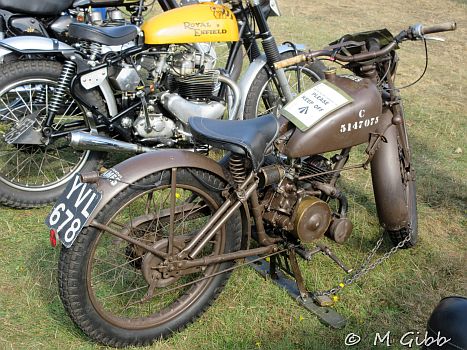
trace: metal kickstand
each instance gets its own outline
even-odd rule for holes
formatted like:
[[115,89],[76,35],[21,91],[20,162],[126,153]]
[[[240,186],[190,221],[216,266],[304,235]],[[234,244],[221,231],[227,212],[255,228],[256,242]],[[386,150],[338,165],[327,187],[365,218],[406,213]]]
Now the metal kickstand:
[[[294,277],[295,281],[286,275],[279,266],[278,260],[278,256],[271,257],[270,263],[263,259],[250,264],[259,274],[265,278],[269,278],[273,283],[287,291],[290,296],[309,311],[316,315],[321,322],[326,325],[336,329],[341,329],[346,325],[346,321],[344,317],[337,313],[334,309],[324,306],[317,305],[314,300],[311,293],[306,290],[301,272],[299,268],[295,253],[295,249],[292,248],[287,251],[287,255],[283,257],[287,266],[286,270],[292,269],[286,272]],[[248,261],[252,261],[259,258],[257,255],[246,259]]]

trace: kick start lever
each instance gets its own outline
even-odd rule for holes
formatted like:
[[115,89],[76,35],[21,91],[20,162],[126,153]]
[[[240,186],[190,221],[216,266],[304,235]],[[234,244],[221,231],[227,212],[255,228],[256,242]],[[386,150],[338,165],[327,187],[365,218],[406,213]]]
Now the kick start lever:
[[345,264],[326,246],[320,243],[317,243],[315,248],[311,250],[307,250],[307,249],[301,246],[295,248],[296,252],[304,259],[308,261],[311,260],[312,256],[320,252],[329,257],[341,268],[347,273],[353,272],[352,271],[352,269],[347,268]]
[[353,270],[348,268],[347,268],[341,260],[326,246],[319,243],[316,243],[317,247],[319,247],[322,252],[329,257],[341,268],[347,273],[349,273]]

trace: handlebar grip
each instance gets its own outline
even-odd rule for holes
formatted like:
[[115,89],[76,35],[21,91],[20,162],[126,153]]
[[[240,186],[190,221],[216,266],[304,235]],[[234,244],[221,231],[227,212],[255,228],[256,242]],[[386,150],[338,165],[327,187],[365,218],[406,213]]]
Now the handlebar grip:
[[296,56],[295,56],[275,63],[274,66],[275,69],[279,69],[283,68],[296,64],[306,61],[307,59],[305,54],[301,54]]
[[420,28],[420,32],[422,35],[427,34],[441,32],[448,31],[452,31],[456,29],[456,22],[448,22],[446,23],[429,26],[423,26]]

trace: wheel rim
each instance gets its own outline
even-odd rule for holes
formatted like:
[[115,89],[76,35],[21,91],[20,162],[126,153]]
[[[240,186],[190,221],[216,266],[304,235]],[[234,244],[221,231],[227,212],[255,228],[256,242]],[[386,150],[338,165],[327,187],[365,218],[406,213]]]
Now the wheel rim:
[[[292,93],[292,96],[295,97],[300,93],[310,88],[316,81],[320,80],[320,77],[313,71],[305,66],[299,66],[299,74],[297,71],[296,67],[290,67],[285,70],[285,74]],[[262,88],[256,106],[256,115],[263,115],[271,113],[277,114],[277,112],[282,108],[282,102],[280,101],[280,97],[273,82],[272,82],[270,78]],[[264,96],[266,96],[269,95],[268,100],[273,99],[273,103],[267,106],[268,102],[266,102]],[[297,77],[300,76],[300,79]]]
[[[50,107],[49,102],[54,92],[56,83],[48,79],[27,79],[9,85],[0,92],[0,181],[14,188],[31,192],[50,190],[61,186],[68,182],[71,177],[82,169],[90,155],[90,151],[76,151],[71,149],[64,137],[52,141],[47,145],[18,145],[7,143],[4,136],[10,131],[12,126],[20,121],[26,116],[37,111],[38,116],[34,125],[35,130],[40,131],[40,124],[44,121]],[[54,119],[53,129],[58,130],[64,123],[84,119],[84,109],[68,96],[66,102]]]
[[[212,279],[208,278],[185,287],[183,285],[218,271],[220,265],[211,265],[205,271],[173,279],[166,283],[159,283],[155,289],[155,297],[144,302],[140,302],[150,287],[144,276],[148,269],[143,266],[150,253],[142,254],[141,249],[105,232],[101,231],[91,250],[86,273],[86,283],[91,302],[101,317],[111,324],[128,329],[142,329],[159,326],[174,319],[192,305],[205,291]],[[163,186],[155,190],[148,191],[138,195],[115,213],[107,224],[147,244],[156,246],[165,239],[169,220],[161,214],[168,211],[170,186]],[[208,194],[192,186],[179,184],[176,191],[176,209],[184,208],[187,204],[195,206],[191,209],[184,211],[175,220],[176,247],[201,228],[218,206]],[[201,256],[216,255],[222,252],[225,242],[225,231],[223,227],[203,251]],[[167,245],[162,243],[159,247],[165,250]],[[175,288],[171,293],[161,294],[161,293]],[[174,252],[180,251],[182,247],[177,247]]]

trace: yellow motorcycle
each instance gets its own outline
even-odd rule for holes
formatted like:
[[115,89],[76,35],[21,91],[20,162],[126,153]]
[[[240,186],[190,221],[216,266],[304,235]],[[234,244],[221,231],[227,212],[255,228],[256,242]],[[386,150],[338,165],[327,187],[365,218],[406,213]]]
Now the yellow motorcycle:
[[[194,145],[187,123],[190,116],[198,116],[211,119],[248,119],[262,113],[276,110],[301,90],[322,77],[323,64],[318,63],[297,65],[286,69],[274,69],[274,63],[298,53],[304,48],[293,44],[277,45],[266,20],[271,11],[278,11],[275,0],[252,0],[246,3],[239,0],[232,0],[225,4],[203,3],[188,5],[169,10],[144,21],[139,10],[134,21],[143,25],[92,26],[81,23],[71,23],[68,28],[69,39],[75,42],[70,45],[50,38],[30,37],[11,38],[0,41],[0,57],[10,53],[29,58],[2,65],[0,79],[0,203],[15,207],[32,207],[54,202],[74,175],[80,172],[98,169],[105,152],[125,152],[134,153],[151,152],[164,147],[190,148],[205,152],[209,149],[204,145]],[[217,43],[229,43],[229,53],[225,65],[219,70]],[[240,68],[242,46],[251,62],[239,84],[235,80]],[[140,0],[140,10],[144,7]]]

